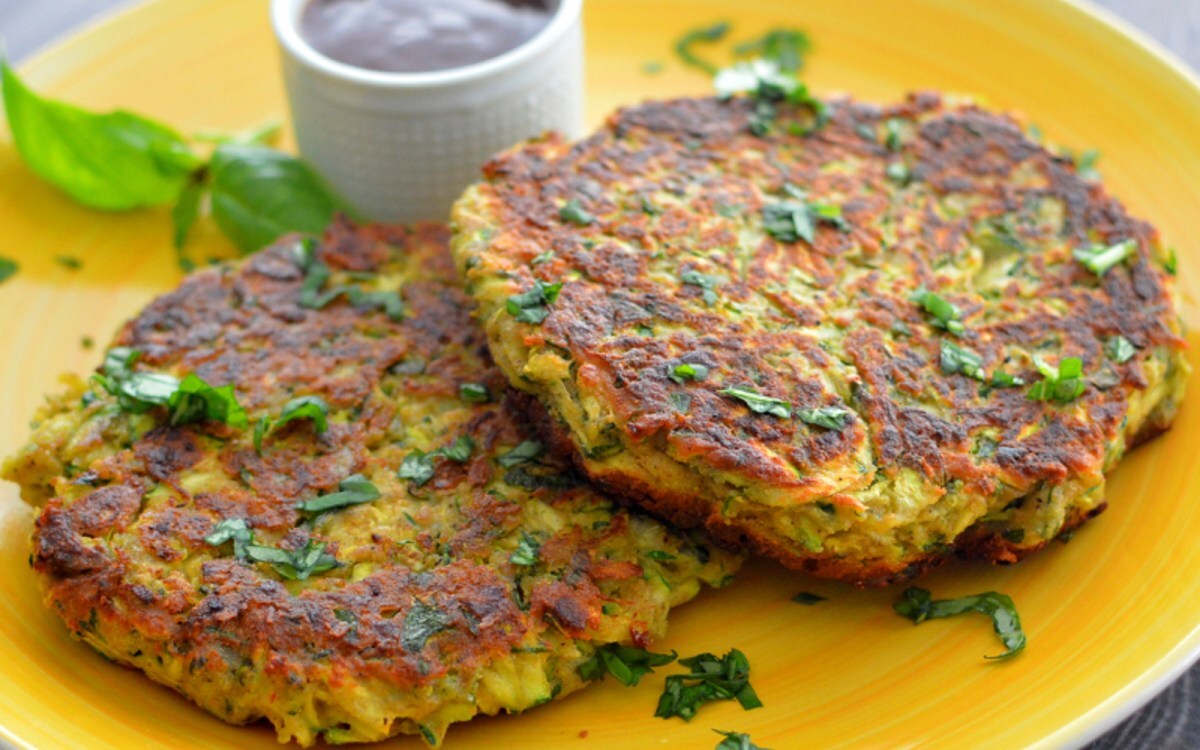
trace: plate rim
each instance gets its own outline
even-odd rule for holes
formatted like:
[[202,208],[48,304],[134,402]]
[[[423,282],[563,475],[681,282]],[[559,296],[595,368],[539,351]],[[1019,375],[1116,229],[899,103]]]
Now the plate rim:
[[[1200,622],[1197,622],[1186,636],[1137,677],[1124,685],[1090,710],[1034,742],[1032,747],[1082,748],[1112,730],[1160,695],[1200,661]],[[1089,23],[1113,33],[1158,64],[1159,69],[1173,75],[1191,95],[1200,100],[1200,72],[1158,40],[1111,10],[1089,0],[1036,0],[1038,4],[1057,5],[1075,20]],[[34,73],[57,55],[70,53],[70,49],[80,44],[152,6],[165,4],[168,0],[123,0],[116,5],[100,12],[81,23],[61,31],[14,62],[14,67],[23,74]],[[6,722],[0,720],[0,750],[38,750],[30,742],[14,734]],[[7,143],[11,138],[5,133],[1,138]],[[5,119],[0,110],[0,122]]]

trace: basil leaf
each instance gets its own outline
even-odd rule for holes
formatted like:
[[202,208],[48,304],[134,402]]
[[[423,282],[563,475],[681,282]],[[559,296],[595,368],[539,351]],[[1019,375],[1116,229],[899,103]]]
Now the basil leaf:
[[343,205],[319,176],[302,161],[284,153],[256,145],[230,143],[217,146],[210,165],[212,215],[220,228],[243,251],[250,252],[265,246],[284,234],[295,231],[313,234],[323,231]]
[[842,430],[849,421],[849,411],[843,408],[835,407],[820,407],[808,409],[798,409],[795,414],[802,422],[830,430]]
[[808,592],[800,592],[792,597],[791,601],[802,605],[811,606],[823,601],[827,601],[827,598],[823,596]]
[[403,479],[410,479],[416,486],[421,486],[428,482],[434,475],[435,471],[433,464],[433,459],[437,454],[427,454],[419,450],[415,450],[404,457],[398,472],[398,476]]
[[510,485],[530,491],[541,489],[566,489],[576,486],[576,481],[572,476],[561,474],[535,474],[529,471],[523,466],[516,466],[505,473],[503,481]]
[[497,461],[503,468],[510,468],[524,462],[533,460],[539,457],[543,451],[543,447],[542,443],[535,441],[524,441],[506,453],[498,457]]
[[375,485],[361,475],[355,474],[339,482],[339,491],[298,503],[297,508],[301,511],[314,514],[370,502],[380,498],[381,494]]
[[17,273],[19,266],[17,262],[8,258],[0,256],[0,284]]
[[730,732],[714,729],[713,731],[718,734],[723,735],[725,739],[716,745],[715,750],[770,750],[752,743],[748,734],[734,732]]
[[1101,277],[1114,266],[1124,262],[1127,258],[1136,253],[1137,247],[1137,240],[1130,239],[1108,246],[1101,246],[1079,247],[1073,250],[1073,257],[1095,275]]
[[458,437],[452,445],[443,448],[439,451],[441,455],[450,460],[460,463],[465,463],[469,458],[475,447],[474,441],[468,436],[463,435]]
[[679,277],[681,282],[687,285],[699,287],[702,291],[702,298],[706,305],[711,306],[716,303],[718,298],[714,290],[716,289],[720,282],[720,278],[713,276],[709,276],[691,269],[681,272]]
[[525,566],[530,566],[535,565],[539,557],[540,544],[526,532],[522,530],[521,537],[516,550],[509,556],[509,561],[516,565]]
[[[172,218],[174,230],[173,237],[174,246],[177,251],[182,249],[186,243],[187,238],[199,215],[200,206],[204,193],[204,187],[199,182],[190,181],[181,191],[172,212]],[[180,265],[186,271],[190,271],[195,265],[181,256]]]
[[1122,335],[1117,335],[1107,341],[1104,348],[1106,355],[1113,361],[1118,364],[1126,363],[1136,355],[1137,351],[1133,344]]
[[273,425],[272,430],[294,420],[307,419],[312,421],[316,434],[322,434],[328,430],[328,424],[327,417],[329,408],[326,402],[319,396],[310,395],[296,398],[291,400],[284,406],[279,418]]
[[900,615],[909,619],[916,625],[926,620],[950,617],[973,611],[992,617],[994,630],[1007,650],[1003,654],[984,658],[1003,659],[1012,657],[1025,648],[1026,640],[1016,608],[1011,598],[1005,594],[990,592],[949,600],[933,600],[929,591],[915,587],[906,590],[894,606],[894,610]]
[[301,549],[294,551],[254,544],[246,545],[246,557],[251,561],[271,564],[274,570],[281,576],[290,580],[305,580],[311,576],[339,567],[336,558],[325,552],[326,546],[324,542],[314,544],[310,537]]
[[488,403],[491,399],[490,394],[484,385],[476,383],[462,383],[459,387],[459,394],[461,399],[468,403]]
[[560,208],[559,216],[561,220],[572,223],[578,226],[584,226],[589,225],[595,222],[595,217],[584,209],[581,203],[578,199],[573,198],[568,201]]
[[654,653],[637,647],[615,644],[606,644],[596,648],[593,656],[579,666],[579,674],[585,681],[601,680],[606,673],[613,676],[622,684],[628,687],[636,686],[644,675],[653,673],[655,667],[663,666],[676,660],[678,654],[673,651],[668,654]]
[[731,27],[728,22],[719,22],[709,26],[695,28],[685,33],[676,41],[675,48],[676,53],[684,64],[698,69],[710,75],[714,75],[718,72],[716,66],[701,58],[695,53],[694,48],[697,44],[706,43],[714,43],[724,38],[728,33]]
[[564,282],[558,282],[551,284],[546,284],[540,280],[535,280],[534,285],[529,291],[508,297],[506,305],[507,312],[519,321],[536,325],[540,325],[549,315],[549,305],[554,303],[560,294]]
[[416,600],[406,615],[402,627],[401,645],[408,653],[416,653],[422,650],[430,637],[448,628],[451,622],[451,618],[435,606]]
[[932,318],[932,324],[957,336],[965,332],[965,328],[960,321],[961,311],[958,307],[935,293],[926,290],[922,288],[911,297],[912,301],[921,306],[924,311]]
[[219,522],[205,538],[205,542],[212,546],[219,546],[229,541],[233,541],[234,557],[240,560],[247,559],[247,546],[253,542],[253,533],[246,521],[240,518],[226,518]]
[[742,387],[730,387],[719,391],[720,394],[737,398],[746,404],[753,413],[768,414],[784,419],[790,418],[792,414],[790,403],[777,399],[762,395],[751,389]]
[[1086,389],[1086,382],[1083,378],[1082,359],[1071,357],[1063,358],[1057,367],[1052,366],[1038,355],[1034,355],[1033,360],[1035,366],[1043,376],[1042,380],[1031,386],[1027,394],[1029,400],[1046,401],[1053,401],[1064,404],[1071,402],[1080,396]]
[[796,199],[766,205],[761,209],[766,232],[774,238],[784,242],[795,242],[802,240],[811,245],[815,239],[815,230],[817,223],[822,222],[832,225],[842,231],[849,231],[849,225],[843,217],[841,207],[832,204],[820,203],[810,203],[805,200]]
[[678,384],[682,384],[686,381],[701,381],[705,379],[709,372],[709,368],[703,365],[688,363],[682,363],[668,368],[668,377]]
[[201,421],[206,419],[225,423],[233,427],[243,429],[248,426],[248,416],[236,399],[233,386],[229,385],[214,388],[194,374],[188,374],[170,395],[167,405],[169,409],[169,425],[176,426]]
[[987,374],[982,368],[983,357],[974,352],[945,339],[940,342],[940,364],[942,372],[946,374],[961,374],[974,379],[986,382],[988,378]]
[[666,678],[666,685],[655,713],[656,717],[667,718],[678,716],[686,721],[694,717],[701,705],[717,700],[735,700],[746,710],[761,707],[761,702],[749,682],[750,666],[744,654],[735,648],[720,658],[708,653],[680,660],[679,664],[690,669],[687,675],[671,675]]
[[125,111],[97,114],[60,102],[40,97],[22,82],[6,61],[0,60],[0,72],[6,116],[18,153],[33,171],[83,205],[97,209],[113,211],[166,204],[176,198],[201,162],[179,134],[164,125]]

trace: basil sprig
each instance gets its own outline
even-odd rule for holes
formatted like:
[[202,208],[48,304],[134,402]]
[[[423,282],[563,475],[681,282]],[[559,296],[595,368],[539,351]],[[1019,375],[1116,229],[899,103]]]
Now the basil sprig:
[[578,667],[579,673],[584,680],[591,681],[601,679],[607,674],[612,676],[623,685],[630,687],[636,686],[642,677],[653,672],[655,667],[663,666],[674,662],[678,654],[673,651],[668,654],[656,653],[632,646],[617,644],[608,644],[597,647],[593,656]]
[[900,615],[909,619],[916,625],[926,620],[950,617],[970,612],[977,612],[992,618],[994,630],[1007,650],[999,655],[984,657],[991,659],[1005,659],[1014,656],[1024,649],[1026,642],[1017,610],[1011,598],[1005,594],[990,592],[948,600],[933,600],[929,591],[916,587],[911,587],[904,592],[901,598],[894,605],[894,610]]
[[690,669],[689,674],[668,676],[655,716],[663,718],[678,717],[689,720],[695,716],[700,706],[706,703],[721,700],[736,700],[746,711],[763,706],[749,681],[750,665],[745,655],[739,649],[733,649],[722,657],[707,653],[679,660],[679,664]]
[[[35,94],[1,58],[0,73],[6,117],[19,155],[34,172],[84,206],[106,211],[125,211],[173,204],[174,244],[180,249],[207,204],[218,227],[244,252],[256,251],[288,231],[321,232],[344,206],[321,178],[301,160],[262,145],[260,139],[271,136],[265,130],[243,138],[194,139],[218,141],[206,160],[185,136],[165,124],[124,110],[98,114]],[[191,264],[181,257],[181,265],[189,269]]]

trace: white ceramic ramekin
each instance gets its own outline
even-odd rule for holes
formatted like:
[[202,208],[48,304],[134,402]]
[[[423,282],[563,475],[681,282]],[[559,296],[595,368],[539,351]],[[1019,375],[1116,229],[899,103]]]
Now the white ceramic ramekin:
[[371,71],[335,61],[314,50],[300,35],[297,24],[307,0],[272,0],[272,22],[282,50],[283,69],[299,151],[364,217],[381,221],[448,220],[451,204],[469,184],[479,178],[481,165],[496,151],[553,129],[574,138],[582,133],[583,103],[583,47],[580,0],[554,0],[552,20],[535,37],[513,50],[483,62],[443,71],[407,74]]

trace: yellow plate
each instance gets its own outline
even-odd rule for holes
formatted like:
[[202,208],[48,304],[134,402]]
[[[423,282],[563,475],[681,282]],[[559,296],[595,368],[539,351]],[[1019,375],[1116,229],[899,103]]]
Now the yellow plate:
[[[607,683],[524,716],[482,720],[450,729],[449,748],[709,748],[717,743],[711,728],[745,731],[765,747],[1005,747],[1079,744],[1110,726],[1184,669],[1200,649],[1200,464],[1193,449],[1200,425],[1200,393],[1192,393],[1172,432],[1130,455],[1111,478],[1110,510],[1064,544],[1010,569],[954,565],[922,581],[939,597],[1000,589],[1017,601],[1029,636],[1028,651],[1009,663],[984,662],[999,646],[986,619],[973,617],[912,626],[890,611],[897,591],[856,592],[756,563],[728,590],[708,594],[677,612],[665,647],[685,653],[739,647],[749,655],[764,708],[745,713],[733,704],[709,705],[692,723],[651,718],[662,677],[631,690]],[[1099,147],[1107,185],[1137,214],[1153,220],[1179,251],[1184,315],[1190,329],[1199,328],[1200,247],[1195,218],[1200,202],[1200,86],[1183,69],[1077,6],[1045,0],[855,0],[588,0],[589,113],[595,123],[613,106],[647,97],[705,92],[707,81],[678,67],[668,50],[679,33],[698,24],[729,18],[739,39],[781,23],[806,27],[817,42],[808,77],[820,92],[845,91],[883,101],[922,86],[976,94],[1000,108],[1020,108],[1053,139],[1074,147]],[[28,419],[59,371],[86,372],[100,356],[80,346],[85,334],[102,347],[119,323],[178,280],[164,209],[114,217],[78,208],[26,172],[9,146],[0,142],[0,255],[18,258],[22,270],[0,288],[4,359],[0,367],[0,453],[9,454],[25,439]],[[120,15],[36,58],[22,69],[37,89],[93,108],[128,107],[189,130],[246,128],[286,112],[263,0],[159,0]],[[0,735],[21,748],[273,747],[268,729],[229,727],[131,671],[112,665],[72,640],[56,617],[44,610],[26,563],[31,517],[11,483],[0,485]],[[210,231],[193,246],[198,258],[229,249]],[[788,601],[803,589],[830,599],[811,608]],[[52,260],[63,253],[83,259],[84,269],[70,272]],[[644,62],[667,62],[661,75],[645,75]],[[1199,370],[1195,335],[1189,357]]]

